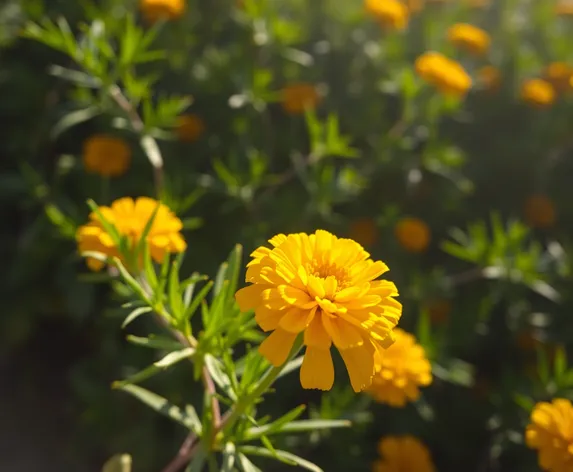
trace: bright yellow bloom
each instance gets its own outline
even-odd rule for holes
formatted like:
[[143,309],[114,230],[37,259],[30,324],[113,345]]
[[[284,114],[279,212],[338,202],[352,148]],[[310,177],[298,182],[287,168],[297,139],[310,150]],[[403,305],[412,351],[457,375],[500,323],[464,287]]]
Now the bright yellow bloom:
[[526,443],[529,448],[538,450],[538,460],[540,468],[549,472],[569,472],[573,470],[573,406],[569,400],[558,398],[549,403],[545,402],[537,403],[531,413],[530,422],[526,430]]
[[449,59],[441,54],[436,52],[426,52],[417,59],[415,65],[416,71],[421,78],[435,87],[441,92],[446,95],[450,95],[459,97],[465,95],[472,86],[472,79],[458,62]]
[[400,30],[404,29],[407,26],[409,14],[407,6],[399,0],[365,0],[365,8],[368,13],[376,17],[383,26],[391,29]]
[[486,91],[491,92],[495,92],[500,89],[501,81],[501,72],[495,67],[491,65],[487,65],[478,70],[478,79],[481,84]]
[[186,7],[186,0],[139,0],[139,6],[142,13],[146,20],[150,22],[154,22],[163,19],[173,20],[179,18],[184,14]]
[[[146,226],[158,205],[158,201],[145,197],[140,197],[135,201],[127,196],[113,202],[111,207],[103,206],[99,207],[99,211],[106,220],[115,226],[119,234],[127,238],[130,249],[134,249],[139,242]],[[164,203],[160,205],[147,237],[151,256],[156,262],[161,263],[167,253],[178,253],[186,250],[186,244],[180,232],[183,226],[181,220],[174,215]],[[80,227],[76,236],[80,253],[90,251],[103,253],[108,256],[120,257],[119,251],[112,238],[101,223],[97,214],[93,211],[89,217],[89,223]],[[104,264],[100,261],[93,258],[87,258],[87,264],[93,271],[101,270]]]
[[549,64],[545,70],[543,76],[546,81],[551,84],[557,93],[562,93],[572,90],[571,81],[573,77],[573,67],[563,62],[554,62]]
[[525,200],[524,209],[525,219],[529,226],[536,228],[546,228],[551,226],[555,223],[556,217],[556,209],[551,199],[545,195],[540,194],[536,195],[532,195]]
[[177,121],[176,133],[180,141],[193,142],[199,139],[204,132],[205,128],[204,124],[202,120],[198,115],[194,114],[187,114],[179,117]]
[[395,227],[395,235],[400,245],[409,252],[422,252],[426,250],[431,240],[431,234],[428,225],[423,221],[417,218],[405,217],[398,221]]
[[355,220],[350,224],[349,233],[349,237],[365,247],[369,247],[373,245],[378,238],[378,230],[374,221],[370,218],[362,218]]
[[378,446],[378,451],[382,458],[373,464],[373,472],[403,472],[407,471],[418,472],[435,472],[436,470],[427,447],[420,441],[416,438],[412,436],[408,436],[396,437],[390,436],[381,439]]
[[123,175],[129,167],[131,159],[131,148],[121,139],[105,135],[96,135],[91,137],[84,143],[83,148],[82,160],[86,171],[106,177],[117,177]]
[[454,45],[475,55],[482,55],[486,53],[490,46],[490,38],[487,32],[473,25],[464,23],[458,23],[449,28],[447,33],[448,39]]
[[325,230],[318,230],[310,236],[304,233],[274,236],[269,242],[274,248],[260,247],[251,254],[252,260],[247,267],[246,281],[252,284],[238,291],[236,299],[242,311],[254,309],[256,321],[263,330],[272,332],[260,346],[259,351],[273,366],[281,366],[286,360],[296,338],[302,333],[306,349],[300,375],[302,387],[306,389],[330,390],[334,381],[334,369],[330,351],[332,344],[338,349],[347,368],[353,389],[357,392],[370,386],[382,350],[388,348],[394,341],[392,331],[400,319],[402,307],[393,297],[399,295],[393,282],[376,279],[389,269],[383,262],[370,260],[368,253],[354,240],[338,238]]
[[287,86],[282,90],[282,106],[285,111],[290,114],[300,114],[304,113],[306,108],[314,109],[320,101],[320,97],[315,86],[307,83],[295,83]]
[[573,1],[569,0],[563,0],[559,2],[558,2],[555,7],[555,12],[557,15],[566,16],[573,16]]
[[420,395],[419,387],[430,385],[432,381],[431,365],[426,357],[423,347],[416,343],[414,336],[396,327],[394,331],[396,339],[395,343],[383,352],[380,359],[381,364],[380,369],[375,375],[371,385],[367,391],[377,402],[388,404],[394,407],[403,407],[409,402],[416,401]]
[[555,90],[549,82],[541,79],[529,79],[523,83],[521,90],[521,98],[527,103],[538,108],[543,108],[551,105],[554,103],[556,96]]

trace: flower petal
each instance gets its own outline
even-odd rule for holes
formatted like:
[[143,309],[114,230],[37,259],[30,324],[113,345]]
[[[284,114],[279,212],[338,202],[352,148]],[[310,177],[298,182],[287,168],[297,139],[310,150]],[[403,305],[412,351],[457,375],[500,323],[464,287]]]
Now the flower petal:
[[329,349],[333,341],[324,328],[322,320],[322,316],[326,316],[320,311],[318,311],[304,333],[304,344],[310,347],[314,347],[325,350]]
[[316,305],[313,309],[309,310],[294,307],[288,310],[284,316],[280,320],[279,326],[286,331],[293,333],[299,333],[307,328],[313,319],[317,310]]
[[262,330],[266,332],[274,330],[278,327],[281,319],[285,312],[284,310],[278,310],[270,308],[264,305],[262,305],[255,308],[255,319],[257,323]]
[[372,382],[372,378],[374,374],[374,348],[371,343],[365,343],[363,346],[343,350],[339,350],[346,366],[350,379],[352,387],[355,392],[359,392],[370,386]]
[[334,368],[330,350],[319,349],[311,347],[307,347],[303,360],[300,372],[300,376],[301,384],[304,389],[316,389],[326,391],[332,388],[334,380]]
[[298,334],[289,333],[279,328],[277,328],[263,341],[259,347],[259,351],[273,366],[278,367],[285,363],[292,348],[297,335]]
[[262,285],[255,284],[253,285],[249,285],[239,290],[235,294],[235,298],[240,308],[241,312],[246,312],[255,308],[261,304],[261,296],[263,291],[269,287]]
[[346,349],[362,345],[364,341],[360,331],[349,323],[338,317],[328,315],[324,314],[322,319],[325,330],[332,339],[335,345],[339,349]]

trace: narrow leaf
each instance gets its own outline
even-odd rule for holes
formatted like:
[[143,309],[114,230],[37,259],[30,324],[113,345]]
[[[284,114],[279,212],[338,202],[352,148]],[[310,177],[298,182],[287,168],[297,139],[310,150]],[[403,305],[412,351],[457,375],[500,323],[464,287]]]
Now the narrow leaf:
[[131,472],[132,468],[132,457],[128,454],[117,454],[110,458],[104,465],[101,472]]
[[149,307],[139,307],[141,308],[137,308],[130,313],[125,319],[121,327],[124,328],[133,321],[140,316],[147,313],[151,312],[153,310]]
[[[325,472],[320,467],[306,460],[286,451],[280,450],[276,450],[277,455],[280,460],[285,463],[298,466],[312,472]],[[253,446],[244,446],[238,449],[239,451],[248,455],[252,455],[270,458],[274,458],[272,454],[267,449]]]

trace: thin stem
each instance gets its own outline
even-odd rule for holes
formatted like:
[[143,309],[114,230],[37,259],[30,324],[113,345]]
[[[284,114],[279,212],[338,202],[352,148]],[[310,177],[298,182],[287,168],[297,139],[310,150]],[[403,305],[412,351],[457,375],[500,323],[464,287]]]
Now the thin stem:
[[199,445],[197,438],[194,434],[190,434],[185,440],[179,450],[177,454],[167,466],[162,469],[162,472],[177,472],[188,463],[191,457],[193,456]]

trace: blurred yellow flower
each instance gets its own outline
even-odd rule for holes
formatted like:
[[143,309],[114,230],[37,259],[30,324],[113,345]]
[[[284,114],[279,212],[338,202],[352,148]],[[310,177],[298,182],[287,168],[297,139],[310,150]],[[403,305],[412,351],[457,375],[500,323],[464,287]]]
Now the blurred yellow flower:
[[402,436],[400,437],[390,436],[381,439],[378,445],[378,451],[382,458],[375,462],[373,466],[373,472],[403,472],[407,471],[418,472],[435,472],[436,470],[427,447],[420,441],[416,438],[412,436]]
[[571,81],[573,77],[573,67],[563,62],[553,62],[547,66],[543,74],[544,80],[551,84],[557,93],[563,93],[571,90],[572,86]]
[[450,301],[446,299],[434,299],[426,303],[425,307],[428,311],[429,317],[432,323],[437,325],[444,324],[448,320],[452,307]]
[[459,63],[449,59],[441,54],[436,52],[427,52],[416,59],[415,66],[416,71],[421,78],[435,87],[444,94],[460,97],[466,94],[473,84],[471,78]]
[[[119,234],[126,237],[130,248],[134,249],[139,242],[146,226],[158,204],[156,200],[145,197],[139,197],[135,201],[127,196],[112,202],[111,207],[100,206],[99,211],[106,220],[115,226]],[[151,256],[156,262],[161,263],[167,253],[178,253],[186,250],[186,244],[180,232],[183,226],[181,220],[174,215],[165,204],[160,204],[159,208],[147,237]],[[118,249],[110,235],[101,223],[97,214],[93,211],[89,216],[89,223],[78,228],[76,236],[80,253],[90,251],[99,252],[112,257],[120,257]],[[87,258],[87,265],[93,270],[98,271],[103,267],[104,263],[93,258]]]
[[154,22],[163,19],[172,20],[180,18],[184,14],[186,7],[186,0],[139,0],[139,6],[142,13],[146,20],[150,22]]
[[490,46],[490,38],[487,32],[473,25],[465,23],[459,23],[450,27],[447,32],[448,40],[454,45],[475,55],[484,55],[488,50]]
[[424,6],[425,0],[405,0],[405,2],[409,12],[414,13],[418,12],[422,10]]
[[365,7],[368,13],[376,17],[383,26],[391,29],[402,30],[407,26],[409,14],[407,6],[399,0],[365,0]]
[[106,177],[117,177],[123,175],[127,170],[131,161],[131,150],[127,143],[121,139],[105,135],[94,135],[84,142],[82,157],[83,163],[86,171]]
[[176,133],[180,141],[191,142],[198,140],[204,132],[205,128],[204,122],[202,120],[198,115],[194,114],[186,114],[178,117],[176,129]]
[[557,15],[566,16],[573,16],[573,1],[571,0],[560,0],[555,6],[555,12]]
[[236,292],[236,299],[242,311],[255,310],[255,318],[262,330],[272,332],[260,346],[259,351],[273,366],[281,366],[286,360],[297,337],[302,335],[306,349],[300,373],[301,386],[306,389],[330,390],[334,380],[334,369],[330,351],[332,343],[338,349],[347,368],[354,391],[358,392],[370,386],[375,370],[375,358],[395,341],[392,331],[400,319],[402,307],[393,297],[399,295],[393,282],[376,279],[389,269],[383,262],[370,259],[369,255],[356,241],[338,238],[325,230],[319,230],[310,235],[304,233],[274,236],[269,242],[274,248],[260,247],[252,253],[245,280],[252,284]]
[[552,201],[548,196],[540,194],[532,195],[526,199],[524,206],[525,221],[533,228],[546,228],[551,226],[555,223],[556,217],[556,210]]
[[431,365],[426,356],[423,347],[416,343],[414,336],[396,327],[394,331],[396,339],[395,343],[381,353],[377,361],[377,372],[374,376],[371,387],[366,391],[378,402],[383,403],[396,407],[403,407],[409,402],[416,401],[420,395],[419,387],[430,385],[432,381]]
[[556,397],[551,403],[545,402],[537,403],[531,412],[530,423],[527,427],[525,436],[527,447],[538,450],[538,462],[541,469],[550,472],[570,472],[573,468],[573,406],[569,400]]
[[477,74],[479,82],[480,82],[485,90],[489,92],[495,92],[500,89],[501,83],[501,73],[498,68],[491,65],[487,65],[479,69]]
[[431,233],[427,224],[423,221],[417,218],[409,217],[405,217],[398,221],[395,227],[395,236],[401,246],[408,251],[416,253],[425,251],[429,244],[431,237]]
[[549,82],[541,79],[529,79],[522,84],[521,93],[521,98],[527,103],[538,108],[543,108],[551,105],[554,103],[556,96],[555,90]]
[[365,247],[372,246],[378,238],[378,230],[373,219],[369,218],[361,218],[356,220],[355,220],[350,224],[349,233],[349,237]]
[[294,83],[285,87],[282,91],[282,106],[285,111],[290,114],[300,114],[304,113],[306,108],[314,109],[320,101],[320,97],[316,88],[314,85],[306,83]]

